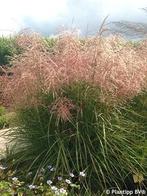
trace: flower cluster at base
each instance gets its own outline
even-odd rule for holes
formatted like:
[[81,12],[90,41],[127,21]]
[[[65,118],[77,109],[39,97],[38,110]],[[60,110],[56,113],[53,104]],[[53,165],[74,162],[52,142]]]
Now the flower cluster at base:
[[66,190],[63,188],[59,188],[59,189],[55,186],[51,186],[51,190],[53,191],[55,195],[67,195],[68,194]]

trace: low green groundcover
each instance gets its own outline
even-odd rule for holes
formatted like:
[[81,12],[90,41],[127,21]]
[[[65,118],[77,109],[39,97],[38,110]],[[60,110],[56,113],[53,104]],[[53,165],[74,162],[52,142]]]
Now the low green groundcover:
[[[22,196],[26,195],[31,196],[35,195],[42,196],[55,196],[57,195],[62,196],[69,195],[69,190],[72,195],[72,192],[77,193],[80,189],[80,182],[79,180],[79,184],[77,183],[73,183],[74,174],[70,173],[68,178],[67,178],[63,176],[55,176],[55,168],[50,165],[45,169],[43,167],[38,173],[38,179],[34,183],[33,179],[34,175],[33,172],[26,173],[28,172],[24,171],[21,173],[23,174],[18,177],[16,171],[11,170],[11,166],[10,165],[7,167],[2,164],[0,166],[0,195],[3,196],[11,196],[13,195]],[[47,171],[50,175],[51,176],[47,179],[46,180],[45,174]],[[85,173],[81,172],[80,177],[81,175],[80,181],[81,179],[85,177]]]

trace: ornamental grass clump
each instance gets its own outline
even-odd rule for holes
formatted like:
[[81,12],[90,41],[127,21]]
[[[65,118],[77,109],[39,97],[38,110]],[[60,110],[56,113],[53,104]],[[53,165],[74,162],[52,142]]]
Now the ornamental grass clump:
[[[106,105],[100,101],[100,91],[96,87],[92,87],[84,83],[76,83],[62,88],[56,94],[50,93],[42,94],[40,104],[19,108],[18,115],[20,124],[17,129],[11,130],[10,135],[15,144],[14,151],[14,157],[15,161],[13,162],[18,173],[24,170],[30,171],[31,170],[36,171],[34,177],[34,181],[38,178],[37,174],[42,168],[46,168],[50,164],[55,165],[55,177],[59,174],[65,176],[72,171],[76,175],[82,171],[85,171],[86,176],[82,182],[84,187],[89,188],[90,190],[100,194],[105,190],[112,187],[121,188],[125,183],[125,178],[129,173],[134,174],[139,173],[137,171],[144,172],[139,162],[141,158],[140,154],[135,151],[138,147],[138,142],[142,137],[138,130],[138,126],[133,122],[122,117],[119,112],[114,108]],[[47,171],[46,176],[50,175]],[[137,139],[134,143],[134,138]]]
[[[127,116],[123,109],[127,107],[127,102],[133,97],[146,88],[146,58],[141,59],[137,52],[121,38],[117,37],[104,38],[100,37],[90,38],[81,43],[75,36],[67,35],[59,36],[52,51],[48,50],[38,35],[30,35],[32,36],[21,35],[18,39],[18,43],[26,48],[24,53],[19,55],[13,62],[13,70],[14,76],[7,84],[3,94],[16,111],[18,118],[18,128],[12,129],[9,133],[11,140],[14,145],[14,167],[17,168],[18,173],[23,170],[34,171],[33,182],[37,179],[39,171],[51,164],[55,166],[55,177],[60,174],[65,176],[71,172],[77,177],[72,179],[75,183],[81,181],[81,195],[86,188],[93,193],[90,194],[100,194],[106,190],[113,187],[121,189],[127,186],[125,179],[129,175],[136,175],[140,172],[146,174],[141,162],[143,149],[139,141],[145,141],[142,130],[137,122]],[[83,178],[79,175],[81,171],[86,174]],[[50,174],[46,172],[46,177]]]

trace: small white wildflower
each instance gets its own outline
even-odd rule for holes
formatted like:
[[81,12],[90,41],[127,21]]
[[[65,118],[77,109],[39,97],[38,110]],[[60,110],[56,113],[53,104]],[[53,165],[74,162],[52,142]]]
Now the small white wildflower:
[[59,191],[62,195],[63,194],[67,195],[67,191],[63,188],[60,188]]
[[86,175],[84,171],[83,171],[79,173],[80,176],[85,177]]
[[62,177],[59,176],[58,179],[60,182],[62,179]]
[[60,195],[60,193],[57,189],[55,192],[55,195]]
[[74,176],[74,174],[73,173],[68,174],[71,175],[69,176],[73,178]]
[[57,191],[58,190],[56,186],[51,186],[51,190],[53,191]]
[[4,170],[8,168],[1,165],[0,168],[0,170]]
[[49,170],[51,171],[55,171],[55,168],[53,167]]
[[30,172],[29,171],[28,176],[31,176],[32,174],[32,172]]
[[41,168],[41,172],[44,173],[45,171],[45,169],[43,168]]
[[47,180],[47,184],[50,185],[53,183],[51,180]]
[[53,167],[50,165],[49,164],[48,169],[51,169]]
[[34,185],[30,185],[28,186],[30,190],[35,189],[37,187]]
[[17,181],[19,179],[17,177],[13,177],[12,179],[13,181]]
[[68,184],[71,184],[71,181],[68,179],[67,179],[64,181]]

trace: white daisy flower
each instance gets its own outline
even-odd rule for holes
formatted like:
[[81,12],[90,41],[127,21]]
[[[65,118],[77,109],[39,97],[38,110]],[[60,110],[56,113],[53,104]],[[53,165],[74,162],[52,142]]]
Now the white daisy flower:
[[48,169],[51,169],[53,167],[50,165],[49,164]]
[[73,173],[68,174],[71,175],[69,176],[73,178],[74,176],[74,174]]
[[30,190],[35,189],[37,187],[34,185],[30,185],[28,186]]
[[49,170],[53,172],[54,170],[55,172],[55,168],[53,167]]
[[51,186],[51,190],[53,191],[57,191],[58,190],[56,186]]
[[60,195],[60,193],[57,189],[55,192],[55,195]]
[[51,180],[47,180],[47,184],[50,185],[53,183]]
[[60,188],[59,191],[61,194],[67,194],[67,192],[64,188]]
[[83,171],[79,173],[80,176],[85,177],[86,175],[84,171]]
[[59,176],[58,179],[60,182],[62,179],[62,177]]
[[0,166],[0,170],[4,170],[8,168],[1,165]]
[[64,181],[68,184],[71,184],[71,181],[68,179],[67,179]]
[[17,177],[13,177],[12,179],[13,181],[17,181],[19,179]]

